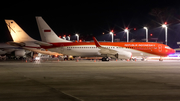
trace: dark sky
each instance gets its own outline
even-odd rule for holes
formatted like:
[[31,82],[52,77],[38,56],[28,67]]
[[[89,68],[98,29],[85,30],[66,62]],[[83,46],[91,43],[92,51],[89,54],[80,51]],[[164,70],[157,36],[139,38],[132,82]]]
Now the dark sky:
[[[173,8],[178,11],[180,7],[180,1],[178,0],[127,0],[95,1],[72,1],[67,0],[65,1],[60,1],[56,2],[52,1],[45,2],[47,1],[40,2],[22,1],[20,2],[16,1],[12,3],[5,3],[5,7],[0,8],[1,13],[0,22],[0,28],[2,29],[1,34],[0,42],[4,42],[12,40],[5,23],[3,19],[13,19],[32,37],[38,40],[41,40],[40,37],[35,18],[35,16],[42,16],[43,18],[58,35],[64,35],[64,34],[73,36],[76,33],[80,33],[81,37],[85,39],[90,36],[101,36],[103,32],[106,34],[108,34],[110,30],[114,29],[115,33],[119,33],[123,31],[123,29],[127,26],[132,29],[137,27],[137,30],[145,25],[149,23],[152,17],[149,14],[150,11],[155,8]],[[134,36],[133,34],[129,36]],[[179,40],[180,38],[176,40],[178,41]]]

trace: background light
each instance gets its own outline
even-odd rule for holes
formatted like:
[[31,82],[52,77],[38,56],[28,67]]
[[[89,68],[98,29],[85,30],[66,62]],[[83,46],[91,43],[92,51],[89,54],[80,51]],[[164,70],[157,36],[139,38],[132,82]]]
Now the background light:
[[164,24],[161,26],[164,27],[164,28],[168,26]]
[[144,29],[147,29],[147,27],[144,27]]

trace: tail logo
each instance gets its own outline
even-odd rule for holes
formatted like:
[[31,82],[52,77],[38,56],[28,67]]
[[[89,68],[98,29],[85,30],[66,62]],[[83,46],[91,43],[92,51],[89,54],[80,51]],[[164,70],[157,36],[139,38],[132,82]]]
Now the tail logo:
[[[12,29],[14,28],[11,28],[10,24],[8,24],[6,23],[9,28],[15,33],[17,33]],[[12,21],[11,23],[13,23]]]
[[47,29],[45,29],[44,32],[51,32],[51,30]]

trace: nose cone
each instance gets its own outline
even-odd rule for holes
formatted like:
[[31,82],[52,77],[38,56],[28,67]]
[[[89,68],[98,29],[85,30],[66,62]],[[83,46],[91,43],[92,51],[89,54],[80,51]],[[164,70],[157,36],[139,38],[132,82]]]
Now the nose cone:
[[172,54],[176,52],[174,49],[171,49],[170,52]]

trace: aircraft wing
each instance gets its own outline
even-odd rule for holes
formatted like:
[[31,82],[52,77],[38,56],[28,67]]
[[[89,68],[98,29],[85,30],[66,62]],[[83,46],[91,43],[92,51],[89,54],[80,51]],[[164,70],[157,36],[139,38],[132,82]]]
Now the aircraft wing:
[[[50,55],[63,55],[56,52],[47,51],[35,48],[24,47],[25,45],[25,43],[19,43],[11,41],[10,42],[6,42],[10,45],[15,46],[19,46],[27,50],[30,50],[31,51],[40,53]],[[38,41],[35,41],[34,43],[42,46],[50,46],[53,45],[45,42]]]
[[102,54],[115,54],[119,51],[113,50],[108,48],[102,47],[101,46],[98,41],[97,41],[95,37],[93,37],[93,39],[95,43],[96,47],[97,47],[102,50],[98,51]]
[[56,52],[54,52],[48,51],[34,48],[24,47],[22,48],[35,52],[49,55],[64,55]]
[[[45,42],[39,41],[35,41],[32,43],[34,43],[41,46],[52,46],[52,44]],[[13,46],[25,46],[25,43],[21,42],[22,43],[12,42],[14,41],[10,41],[6,43]]]
[[39,45],[42,46],[51,46],[53,45],[46,42],[39,41],[35,41],[34,43]]
[[11,41],[10,41],[6,43],[13,46],[25,46],[25,43],[21,43],[23,42],[19,43]]
[[102,50],[98,51],[102,54],[116,54],[118,51],[110,49],[103,47],[97,47]]
[[110,57],[117,58],[126,59],[130,59],[132,57],[132,53],[127,51],[122,50],[116,51],[118,50],[108,49],[110,48],[101,47],[101,46],[98,41],[97,41],[95,37],[93,37],[93,39],[95,43],[96,47],[97,47],[101,50],[98,51],[103,55],[103,54]]

